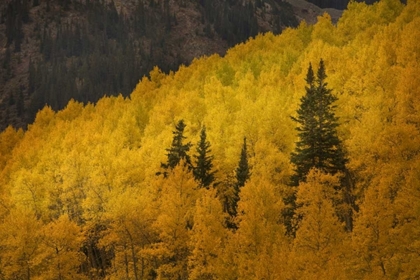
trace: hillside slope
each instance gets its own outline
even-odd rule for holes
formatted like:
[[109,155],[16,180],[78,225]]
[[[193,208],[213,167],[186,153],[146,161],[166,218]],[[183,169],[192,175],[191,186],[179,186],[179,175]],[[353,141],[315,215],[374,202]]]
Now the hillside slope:
[[309,24],[315,24],[318,16],[321,16],[324,12],[328,13],[331,17],[333,22],[336,23],[341,16],[343,11],[338,9],[330,8],[321,8],[307,1],[303,0],[284,0],[287,2],[293,7],[293,11],[299,21],[305,20]]
[[44,1],[28,0],[6,0],[0,4],[0,108],[0,130],[10,123],[19,128],[32,122],[36,112],[46,104],[57,110],[63,108],[71,98],[83,102],[95,102],[104,95],[129,94],[140,79],[156,66],[166,72],[177,69],[181,64],[188,65],[195,58],[216,53],[223,55],[228,48],[261,32],[270,31],[278,35],[287,26],[298,26],[290,5],[281,1],[216,1],[204,0],[199,2],[190,0],[178,1],[141,1],[135,0],[123,1],[59,0]]
[[[95,104],[84,104],[73,101],[57,113],[48,106],[39,112],[27,131],[8,129],[0,134],[0,255],[1,277],[5,279],[60,279],[67,275],[73,279],[377,279],[417,279],[420,274],[420,172],[420,47],[420,1],[412,0],[406,6],[395,0],[383,0],[372,6],[352,2],[335,26],[327,14],[314,25],[302,24],[279,35],[265,34],[229,49],[223,57],[215,55],[200,58],[168,75],[156,68],[140,81],[128,97],[103,97]],[[347,181],[342,180],[341,174],[324,174],[314,170],[296,187],[289,186],[295,167],[289,162],[297,140],[297,124],[293,121],[306,90],[309,65],[317,70],[321,59],[325,62],[327,88],[338,98],[336,102],[337,129],[347,158]],[[207,133],[206,144],[216,183],[207,189],[202,187],[193,175],[204,127]],[[294,194],[299,205],[295,217],[296,233],[293,237],[285,235],[286,198]],[[244,161],[248,163],[250,175],[243,186],[238,185],[238,168]],[[189,156],[192,168],[186,157],[172,168],[165,168],[173,155],[180,151]],[[343,207],[343,187],[347,187],[357,207]],[[351,212],[353,228],[345,230],[340,214]],[[176,127],[182,119],[186,127]]]

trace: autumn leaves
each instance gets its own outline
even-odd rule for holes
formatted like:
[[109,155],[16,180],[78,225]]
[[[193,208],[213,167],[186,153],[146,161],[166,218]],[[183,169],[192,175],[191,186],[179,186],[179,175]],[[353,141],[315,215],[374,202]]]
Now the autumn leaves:
[[279,37],[267,33],[236,47],[223,58],[216,56],[201,59],[168,75],[156,69],[139,83],[130,98],[116,97],[103,98],[96,104],[69,103],[63,111],[55,112],[47,107],[38,113],[36,121],[26,132],[9,129],[0,134],[0,270],[4,279],[66,279],[108,278],[116,279],[417,279],[419,274],[420,205],[419,98],[417,90],[420,86],[418,41],[419,35],[420,1],[409,1],[406,7],[393,0],[384,0],[370,7],[353,1],[336,27],[324,15],[314,27],[303,24],[298,28],[285,30]]

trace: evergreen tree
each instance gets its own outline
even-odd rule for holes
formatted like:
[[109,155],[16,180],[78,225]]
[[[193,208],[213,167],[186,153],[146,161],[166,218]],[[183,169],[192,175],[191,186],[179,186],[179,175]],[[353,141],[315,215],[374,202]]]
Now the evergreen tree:
[[207,141],[206,128],[205,126],[201,129],[200,140],[198,143],[196,151],[198,155],[194,155],[195,159],[195,166],[193,171],[194,177],[200,184],[200,186],[208,189],[210,185],[214,182],[215,178],[214,176],[215,172],[211,170],[213,166],[212,159],[213,161],[213,156],[209,156],[210,151],[211,153],[210,145],[211,144]]
[[[291,178],[291,187],[297,187],[301,183],[306,182],[306,177],[311,169],[317,169],[325,173],[334,175],[338,173],[347,174],[345,165],[347,160],[342,149],[342,144],[337,134],[338,120],[334,113],[336,97],[332,94],[332,90],[327,88],[325,68],[323,60],[321,59],[316,78],[311,63],[309,66],[306,78],[307,85],[306,89],[306,93],[301,99],[300,107],[297,111],[298,116],[291,118],[298,123],[297,129],[299,139],[296,144],[296,148],[291,157],[291,161],[295,166],[294,173]],[[286,228],[288,228],[288,232],[294,234],[295,230],[292,225],[292,218],[298,205],[296,205],[296,195],[294,190],[291,195],[285,201],[288,206],[284,211]],[[347,185],[345,190],[342,194],[342,200],[335,202],[336,207],[346,201],[347,204],[351,204],[347,198],[351,196],[349,187]],[[351,230],[351,210],[341,214],[341,218],[346,221],[347,230]],[[346,179],[344,177],[342,185],[345,184]],[[341,186],[335,190],[340,191]],[[296,217],[298,222],[300,217]]]
[[[227,209],[231,217],[235,217],[237,214],[237,205],[240,198],[239,194],[241,189],[249,179],[251,174],[250,169],[248,162],[247,146],[246,142],[246,138],[244,137],[243,147],[242,147],[238,166],[235,171],[236,182],[233,186],[233,192],[230,193],[228,200],[230,204]],[[237,225],[228,221],[228,227],[233,228],[237,228]]]
[[299,140],[296,144],[295,152],[291,156],[291,161],[295,166],[295,173],[292,177],[292,186],[298,186],[300,182],[306,182],[306,176],[313,167],[326,173],[333,174],[340,172],[345,173],[345,164],[347,160],[344,155],[342,148],[342,144],[337,134],[338,120],[334,112],[336,106],[332,104],[338,99],[332,94],[332,90],[327,88],[325,68],[323,60],[321,59],[316,79],[311,65],[309,67],[306,79],[307,84],[306,93],[301,99],[301,103],[300,107],[297,111],[298,116],[292,119],[299,124],[297,128]]
[[13,93],[10,93],[9,96],[9,106],[11,106],[15,104],[15,101]]
[[[18,17],[16,17],[13,28],[14,28],[13,34],[14,46],[14,52],[20,52],[21,50],[21,45],[24,38],[24,35],[22,23],[22,15],[20,14],[18,14]],[[19,13],[22,12],[21,8],[18,4],[17,12]]]
[[16,103],[16,108],[17,114],[18,116],[22,116],[24,113],[25,108],[24,101],[23,89],[21,88],[20,88],[18,96]]
[[[180,120],[175,127],[175,131],[173,131],[173,135],[174,135],[171,147],[165,150],[169,153],[167,153],[167,163],[161,163],[161,167],[165,170],[163,174],[166,178],[168,169],[172,170],[175,167],[183,160],[188,167],[191,168],[191,162],[190,157],[188,154],[191,146],[192,146],[190,142],[183,144],[183,140],[187,138],[183,134],[186,126],[183,120]],[[158,172],[157,175],[161,175],[161,172]]]
[[32,60],[31,56],[29,59],[28,82],[28,93],[29,95],[33,93],[34,92],[36,87],[36,83],[40,81],[38,81],[36,79],[37,77],[36,76],[37,72],[33,61]]
[[241,151],[240,160],[238,166],[236,170],[237,188],[243,187],[248,179],[249,179],[251,174],[248,162],[246,138],[244,138],[244,141],[243,146]]
[[20,13],[21,13],[22,22],[26,24],[30,22],[29,5],[28,0],[22,0],[21,4],[20,2],[21,8],[19,9],[21,9]]

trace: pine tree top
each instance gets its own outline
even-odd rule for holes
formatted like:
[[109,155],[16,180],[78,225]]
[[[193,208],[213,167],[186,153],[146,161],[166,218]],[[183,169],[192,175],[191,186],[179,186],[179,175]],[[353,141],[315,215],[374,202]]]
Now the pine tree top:
[[215,171],[212,170],[213,166],[212,159],[213,161],[213,156],[209,155],[211,151],[210,146],[211,146],[209,141],[207,141],[206,127],[204,125],[200,134],[200,141],[198,142],[196,150],[197,154],[194,155],[195,161],[195,166],[193,172],[195,179],[199,182],[201,186],[207,188],[213,183],[215,179],[214,175]]
[[346,160],[342,148],[342,144],[337,133],[338,119],[335,115],[335,107],[334,103],[338,98],[332,94],[332,89],[327,88],[325,65],[321,58],[315,79],[311,63],[309,66],[306,78],[307,85],[306,88],[306,93],[301,99],[301,103],[296,116],[291,118],[298,123],[297,129],[299,139],[296,143],[296,148],[291,156],[291,160],[295,167],[295,173],[292,177],[292,185],[296,186],[301,182],[305,181],[306,176],[311,168],[317,168],[327,173],[333,174],[345,170],[345,166]]
[[250,168],[248,162],[247,145],[246,141],[246,137],[244,137],[244,141],[242,146],[240,158],[238,166],[236,170],[236,176],[238,187],[243,187],[248,179],[249,179],[251,174],[250,172]]
[[183,160],[185,164],[191,167],[191,162],[190,157],[188,153],[192,145],[190,142],[183,144],[183,140],[187,138],[184,135],[184,130],[186,126],[183,120],[180,120],[176,125],[173,134],[173,140],[170,148],[166,149],[167,153],[167,163],[162,163],[161,166],[164,169],[172,169],[176,166]]

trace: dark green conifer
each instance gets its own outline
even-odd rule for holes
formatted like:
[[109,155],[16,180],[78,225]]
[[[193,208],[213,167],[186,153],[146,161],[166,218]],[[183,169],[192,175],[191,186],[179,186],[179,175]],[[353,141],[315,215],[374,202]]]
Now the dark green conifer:
[[[172,170],[176,166],[183,160],[187,166],[191,169],[191,162],[190,157],[188,153],[192,144],[189,142],[185,144],[183,142],[186,137],[182,134],[184,134],[184,130],[186,126],[183,120],[180,120],[175,127],[175,131],[173,131],[173,135],[174,135],[171,147],[165,150],[169,153],[167,153],[167,163],[161,163],[161,166],[164,170],[163,175],[166,177],[168,169]],[[158,171],[158,176],[163,173],[159,172]]]
[[23,89],[21,88],[19,92],[18,97],[16,103],[16,107],[17,115],[19,116],[23,116],[25,109],[24,100]]
[[201,129],[200,140],[198,143],[196,150],[197,154],[193,156],[195,157],[195,166],[193,172],[195,179],[199,182],[201,187],[209,188],[215,179],[214,175],[216,171],[212,171],[213,165],[212,161],[214,157],[209,155],[211,151],[209,141],[207,141],[206,128],[205,126]]
[[[315,168],[329,174],[334,174],[338,173],[347,174],[345,165],[347,161],[342,148],[342,143],[337,134],[338,119],[335,115],[334,111],[336,107],[334,103],[338,98],[332,94],[332,90],[327,88],[325,68],[322,58],[315,78],[311,63],[309,66],[306,78],[307,85],[306,89],[306,93],[301,99],[301,103],[297,113],[297,117],[291,117],[298,124],[297,128],[299,140],[297,141],[295,150],[291,155],[291,161],[295,167],[294,173],[291,178],[291,186],[296,187],[302,182],[306,182],[306,177],[311,168]],[[293,234],[292,218],[298,205],[296,205],[296,193],[294,189],[285,200],[287,206],[284,211],[285,223],[289,233]],[[342,219],[346,221],[347,228],[351,229],[351,212],[342,215]],[[347,186],[343,193],[343,197],[350,197],[350,191]]]
[[9,106],[11,106],[15,104],[15,99],[13,93],[10,93],[9,96],[9,100],[8,104],[9,102]]
[[244,186],[246,182],[250,177],[251,174],[248,162],[247,148],[246,139],[245,137],[244,140],[243,146],[241,152],[240,159],[236,172],[237,185],[238,189]]
[[[240,190],[245,184],[249,179],[251,175],[248,159],[247,147],[246,138],[244,138],[243,146],[242,147],[239,161],[238,166],[235,171],[235,183],[230,185],[231,190],[227,191],[225,200],[229,203],[226,208],[231,217],[235,217],[237,214],[237,205],[240,199]],[[236,229],[237,227],[234,221],[228,220],[227,224],[229,228]]]
[[29,57],[29,61],[28,80],[28,93],[29,95],[33,93],[35,91],[36,87],[36,83],[40,81],[36,81],[37,72],[33,61],[31,57]]
[[291,161],[295,166],[295,172],[292,178],[291,186],[298,186],[300,182],[304,182],[308,173],[311,168],[316,168],[327,173],[334,174],[338,172],[345,172],[345,164],[347,160],[344,155],[341,141],[337,136],[338,119],[335,115],[334,111],[336,107],[334,103],[338,98],[332,94],[332,90],[327,88],[325,67],[322,59],[315,79],[311,64],[309,67],[306,79],[307,84],[306,93],[301,99],[301,103],[300,107],[297,111],[298,116],[292,119],[298,123],[297,131],[299,139],[296,144],[296,148],[291,157]]

